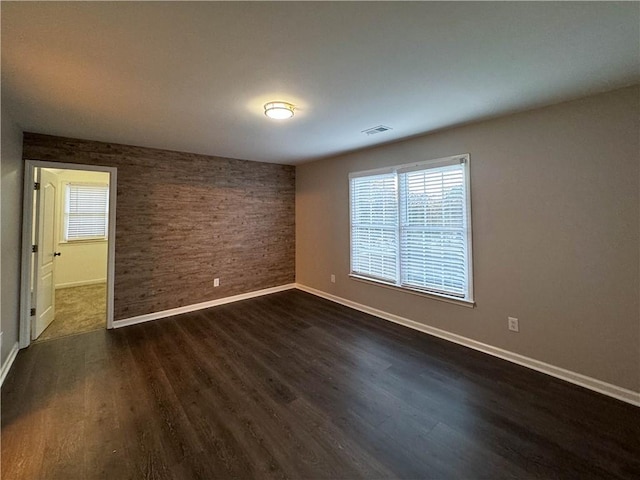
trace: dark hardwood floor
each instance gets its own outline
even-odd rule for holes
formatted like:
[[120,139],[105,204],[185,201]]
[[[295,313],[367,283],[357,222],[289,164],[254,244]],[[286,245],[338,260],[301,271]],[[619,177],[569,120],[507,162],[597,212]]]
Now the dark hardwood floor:
[[373,317],[298,291],[293,290],[113,331],[98,331],[37,344],[20,353],[2,389],[2,478],[6,480],[31,479],[75,479],[352,478],[499,479],[503,478],[588,479],[640,478],[640,409],[490,356]]

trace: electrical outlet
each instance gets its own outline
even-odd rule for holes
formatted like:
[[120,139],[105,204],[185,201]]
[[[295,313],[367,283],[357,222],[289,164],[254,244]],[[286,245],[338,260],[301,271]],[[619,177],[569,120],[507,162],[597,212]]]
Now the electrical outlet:
[[219,279],[220,278],[215,278],[214,281],[214,287],[219,287],[220,284]]
[[517,318],[512,317],[508,317],[508,328],[510,331],[519,332],[519,322]]
[[336,279],[335,280],[335,275],[333,274],[331,274],[331,283],[335,283]]

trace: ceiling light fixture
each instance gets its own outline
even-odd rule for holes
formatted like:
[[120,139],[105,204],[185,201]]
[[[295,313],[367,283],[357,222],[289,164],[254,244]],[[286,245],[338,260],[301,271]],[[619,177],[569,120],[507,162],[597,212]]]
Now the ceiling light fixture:
[[294,114],[294,105],[286,102],[275,101],[277,102],[269,102],[264,105],[265,115],[273,119],[281,120],[291,118]]

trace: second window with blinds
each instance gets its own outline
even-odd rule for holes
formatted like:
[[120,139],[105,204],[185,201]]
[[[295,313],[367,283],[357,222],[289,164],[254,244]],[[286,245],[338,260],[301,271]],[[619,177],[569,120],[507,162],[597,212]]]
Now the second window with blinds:
[[63,242],[106,240],[108,229],[109,186],[105,184],[75,183],[66,183],[65,190],[63,224]]
[[351,250],[351,276],[401,288],[461,301],[473,304],[471,230],[471,215],[468,155],[457,155],[452,157],[376,170],[350,174]]

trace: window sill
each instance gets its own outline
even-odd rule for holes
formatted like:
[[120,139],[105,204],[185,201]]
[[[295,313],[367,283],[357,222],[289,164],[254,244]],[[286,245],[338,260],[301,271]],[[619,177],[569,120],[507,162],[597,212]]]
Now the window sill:
[[65,246],[74,245],[88,244],[99,243],[107,243],[108,239],[85,239],[83,240],[70,240],[72,241],[63,240],[59,242],[59,245],[67,245]]
[[349,277],[354,280],[369,284],[386,288],[410,294],[428,298],[444,302],[458,305],[469,308],[474,308],[476,303],[472,300],[467,300],[434,293],[411,289],[404,287],[402,287],[382,281],[360,276],[355,274],[349,274]]

